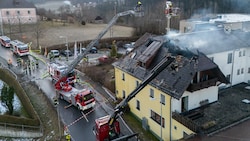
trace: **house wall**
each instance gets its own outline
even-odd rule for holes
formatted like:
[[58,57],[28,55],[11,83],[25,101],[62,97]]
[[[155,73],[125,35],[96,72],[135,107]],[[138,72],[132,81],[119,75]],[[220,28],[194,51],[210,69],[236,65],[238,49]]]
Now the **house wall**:
[[[233,85],[245,82],[247,83],[250,78],[250,73],[248,70],[250,66],[249,60],[250,54],[250,49],[246,48],[240,48],[242,49],[237,49],[229,51],[222,52],[213,54],[206,55],[210,58],[213,58],[213,60],[219,67],[225,76],[230,75],[230,81],[232,84]],[[229,53],[232,53],[233,57],[232,58],[232,63],[227,63]],[[243,55],[243,52],[245,52],[245,55]],[[242,70],[243,68],[243,72]]]
[[195,134],[194,132],[190,130],[186,127],[181,124],[177,121],[173,119],[172,122],[173,127],[172,125],[171,138],[171,140],[174,141],[181,139],[179,137],[183,136],[182,137],[182,138],[186,137],[183,135],[188,135],[190,136]]
[[[36,9],[34,8],[12,8],[8,9],[1,9],[2,19],[4,24],[17,24],[21,23],[22,24],[31,23],[35,23],[37,22]],[[19,10],[19,14],[18,12]]]
[[197,108],[201,106],[200,103],[201,101],[208,100],[209,104],[210,103],[214,102],[218,100],[218,88],[217,86],[213,86],[208,88],[207,88],[193,92],[193,93],[186,91],[185,91],[183,95],[180,99],[181,100],[174,99],[172,100],[173,106],[172,111],[175,111],[179,113],[182,113],[182,98],[188,96],[188,110],[191,110]]
[[[171,110],[172,105],[170,101],[171,97],[167,94],[166,94],[155,88],[149,85],[148,85],[143,89],[129,102],[129,106],[132,113],[137,116],[140,120],[145,119],[147,119],[147,122],[149,130],[160,139],[161,135],[161,131],[163,140],[170,140],[170,137],[175,139],[179,139],[183,138],[183,132],[187,133],[188,134],[192,134],[194,133],[181,124],[176,121],[173,122],[176,124],[172,124],[173,120],[171,117],[170,108]],[[136,88],[136,80],[138,81],[136,78],[128,74],[117,68],[115,68],[115,74],[116,95],[119,99],[123,97],[123,91],[125,92],[126,96]],[[164,127],[161,128],[160,124],[156,122],[152,117],[151,119],[151,110],[164,118]],[[165,97],[165,105],[160,103],[162,93]],[[154,92],[154,98],[150,98],[150,90],[151,88]],[[175,125],[178,129],[174,129],[172,125]],[[137,103],[139,101],[139,107],[138,109]],[[174,130],[171,134],[170,129]],[[124,80],[122,80],[123,76],[123,75],[124,73]]]

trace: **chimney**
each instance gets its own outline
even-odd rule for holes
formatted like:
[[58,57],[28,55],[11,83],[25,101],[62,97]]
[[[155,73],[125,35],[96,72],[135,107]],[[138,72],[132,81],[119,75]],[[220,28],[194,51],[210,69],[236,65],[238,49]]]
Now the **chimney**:
[[20,1],[18,0],[13,0],[13,4],[15,5],[19,5],[20,3]]

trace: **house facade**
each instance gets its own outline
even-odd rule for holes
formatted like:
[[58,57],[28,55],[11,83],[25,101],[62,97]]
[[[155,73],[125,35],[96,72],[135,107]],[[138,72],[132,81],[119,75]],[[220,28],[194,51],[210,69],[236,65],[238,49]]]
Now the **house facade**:
[[145,79],[155,65],[157,65],[164,56],[170,56],[175,58],[175,61],[168,66],[151,82],[134,97],[129,103],[130,110],[138,120],[142,122],[142,126],[147,130],[151,131],[154,135],[160,139],[166,140],[176,140],[181,139],[196,133],[198,128],[192,121],[182,118],[181,114],[214,102],[218,100],[218,84],[228,82],[216,64],[214,63],[202,53],[198,52],[195,54],[189,51],[181,49],[172,42],[163,36],[154,36],[147,33],[135,42],[135,48],[126,56],[114,64],[115,70],[115,75],[116,97],[119,99],[124,99]]
[[35,23],[37,22],[36,7],[31,3],[24,0],[3,0],[1,1],[0,2],[0,11],[1,23],[6,24],[26,24]]

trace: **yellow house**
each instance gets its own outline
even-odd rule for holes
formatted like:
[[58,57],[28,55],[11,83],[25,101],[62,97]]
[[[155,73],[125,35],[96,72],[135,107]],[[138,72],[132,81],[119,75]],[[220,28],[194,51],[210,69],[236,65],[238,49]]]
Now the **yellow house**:
[[[227,82],[225,78],[216,65],[202,54],[203,53],[194,54],[176,49],[175,46],[170,45],[165,41],[165,37],[158,37],[147,33],[136,41],[134,49],[126,56],[115,63],[114,62],[115,71],[115,75],[116,97],[124,99],[146,78],[154,66],[156,66],[164,56],[172,56],[176,60],[166,67],[163,71],[159,73],[157,77],[147,84],[138,94],[134,95],[134,98],[129,101],[129,106],[132,113],[141,121],[143,128],[150,131],[160,140],[168,141],[173,140],[178,140],[194,134],[198,131],[198,127],[193,123],[187,119],[182,117],[180,113],[191,110],[202,105],[194,106],[205,99],[212,103],[216,99],[214,95],[208,95],[204,94],[203,89],[216,91],[215,86],[218,81]],[[201,79],[203,79],[202,83],[209,81],[209,85],[196,87],[197,83],[201,84]],[[187,97],[190,96],[199,94],[200,96],[193,100]],[[198,66],[206,65],[206,69]],[[198,62],[205,59],[205,62]],[[220,74],[218,75],[210,75],[212,74]]]

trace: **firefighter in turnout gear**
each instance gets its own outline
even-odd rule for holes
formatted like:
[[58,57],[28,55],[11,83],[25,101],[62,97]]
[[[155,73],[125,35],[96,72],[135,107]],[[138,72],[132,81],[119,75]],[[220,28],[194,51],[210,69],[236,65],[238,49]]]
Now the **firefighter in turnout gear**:
[[19,58],[17,58],[17,66],[20,67],[22,66],[22,60],[19,56]]

